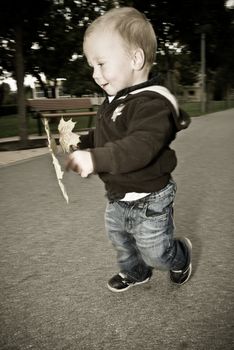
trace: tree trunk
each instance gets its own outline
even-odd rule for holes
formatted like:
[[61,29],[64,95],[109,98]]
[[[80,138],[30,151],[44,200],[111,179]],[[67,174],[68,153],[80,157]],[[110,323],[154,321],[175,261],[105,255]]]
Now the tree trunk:
[[59,96],[56,95],[57,83],[57,79],[54,79],[53,82],[53,84],[51,88],[51,93],[52,97],[51,95],[52,98],[56,98]]
[[24,91],[24,69],[23,48],[23,44],[22,25],[17,25],[15,31],[15,41],[16,39],[15,47],[16,51],[15,52],[15,68],[16,72],[17,94],[17,103],[18,119],[18,123],[20,140],[21,144],[23,147],[27,145],[28,137],[27,119],[26,114],[25,94]]
[[44,83],[39,73],[34,71],[33,74],[38,81],[41,87],[41,88],[43,91],[46,98],[49,98],[49,94],[48,87],[46,84],[47,83]]

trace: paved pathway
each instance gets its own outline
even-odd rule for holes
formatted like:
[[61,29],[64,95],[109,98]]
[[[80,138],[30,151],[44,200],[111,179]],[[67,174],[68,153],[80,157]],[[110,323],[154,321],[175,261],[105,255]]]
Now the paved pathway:
[[[24,150],[10,151],[6,151],[0,152],[0,166],[6,165],[20,161],[22,161],[35,157],[49,153],[49,151],[47,147],[43,147],[41,148],[37,148]],[[0,144],[2,142],[17,141],[20,139],[17,137],[13,137],[11,138],[1,138],[0,140]],[[30,139],[36,138],[37,139],[41,137],[36,136],[30,136]]]
[[168,280],[167,273],[156,271],[150,283],[119,294],[108,292],[105,281],[116,271],[115,254],[105,236],[103,225],[103,214],[105,207],[103,186],[96,176],[84,180],[74,173],[66,173],[65,181],[71,202],[67,205],[60,193],[55,178],[49,154],[0,167],[1,200],[0,205],[1,230],[0,237],[0,350],[7,350],[141,350],[230,350],[234,348],[233,335],[233,266],[234,220],[233,209],[234,187],[233,183],[234,165],[234,109],[228,111],[194,119],[189,129],[181,133],[174,144],[179,160],[179,164],[174,174],[178,187],[175,209],[175,217],[178,235],[189,237],[193,241],[194,272],[191,281],[182,287],[173,286]]

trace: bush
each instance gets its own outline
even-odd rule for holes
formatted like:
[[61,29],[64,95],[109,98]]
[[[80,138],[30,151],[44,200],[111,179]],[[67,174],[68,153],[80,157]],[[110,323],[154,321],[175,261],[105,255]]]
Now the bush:
[[17,114],[17,106],[15,105],[3,105],[1,106],[0,107],[0,117],[2,116],[6,116],[10,115]]

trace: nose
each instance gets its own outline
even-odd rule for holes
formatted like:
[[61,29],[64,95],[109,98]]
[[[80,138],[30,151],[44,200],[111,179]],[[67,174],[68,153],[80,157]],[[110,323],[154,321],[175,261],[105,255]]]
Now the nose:
[[93,73],[92,76],[95,81],[99,80],[100,76],[101,76],[100,71],[100,67],[99,66],[95,66],[93,69]]

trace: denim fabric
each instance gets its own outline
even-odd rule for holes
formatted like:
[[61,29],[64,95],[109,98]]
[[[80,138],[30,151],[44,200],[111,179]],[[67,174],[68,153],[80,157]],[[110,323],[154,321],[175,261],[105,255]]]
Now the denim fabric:
[[187,252],[186,248],[182,242],[173,238],[174,231],[173,208],[173,203],[176,191],[176,185],[174,181],[170,180],[167,186],[161,190],[139,200],[129,202],[121,201],[109,202],[106,209],[105,216],[106,231],[111,241],[117,252],[117,261],[122,272],[132,279],[138,281],[144,280],[149,274],[153,268],[176,270],[183,268],[187,262]]

